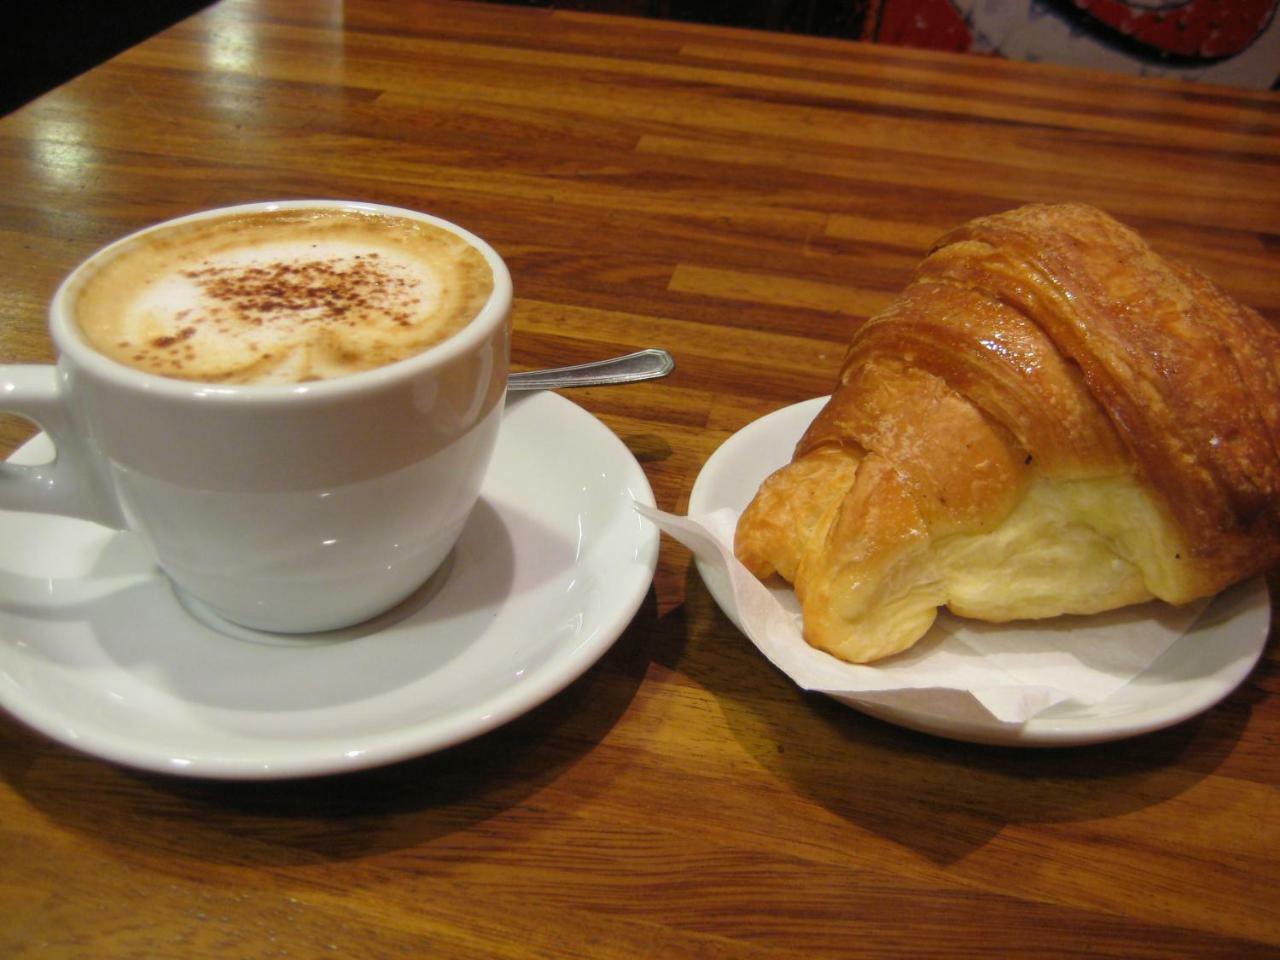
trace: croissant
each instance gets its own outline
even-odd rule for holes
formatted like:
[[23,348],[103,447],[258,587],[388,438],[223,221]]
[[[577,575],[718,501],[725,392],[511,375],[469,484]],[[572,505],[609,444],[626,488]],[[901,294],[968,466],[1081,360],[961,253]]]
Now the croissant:
[[943,605],[959,616],[993,622],[1099,612],[1155,598],[1182,605],[1267,569],[1280,557],[1280,333],[1257,312],[1236,302],[1195,270],[1162,259],[1135,233],[1096,208],[1072,204],[1027,206],[969,222],[939,239],[895,303],[856,330],[832,397],[799,441],[792,462],[767,478],[738,522],[734,553],[760,579],[777,573],[792,583],[802,608],[805,640],[849,662],[868,662],[907,649],[926,633]]

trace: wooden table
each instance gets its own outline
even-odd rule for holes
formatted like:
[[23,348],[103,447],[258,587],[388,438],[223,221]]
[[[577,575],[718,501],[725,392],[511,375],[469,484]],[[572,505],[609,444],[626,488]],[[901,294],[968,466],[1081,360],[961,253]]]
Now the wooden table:
[[[509,261],[518,289],[514,359],[519,367],[583,361],[655,344],[672,350],[680,367],[666,382],[572,395],[622,437],[643,465],[662,508],[682,512],[699,467],[727,436],[764,413],[829,390],[853,321],[887,304],[940,231],[972,216],[1038,200],[1088,200],[1136,226],[1162,251],[1194,263],[1275,321],[1280,310],[1280,96],[821,40],[562,12],[410,0],[226,0],[0,121],[0,361],[49,361],[42,311],[60,277],[93,249],[135,227],[192,210],[260,198],[351,196],[434,211],[486,235]],[[1278,741],[1280,705],[1274,645],[1250,679],[1221,705],[1173,729],[1111,745],[1035,752],[965,745],[908,732],[794,688],[720,614],[681,546],[664,539],[657,579],[636,620],[599,664],[563,693],[502,729],[442,753],[346,777],[283,783],[200,782],[134,772],[62,748],[6,718],[0,722],[0,949],[4,957],[616,957],[1016,956],[1236,957],[1280,954]],[[29,430],[8,418],[0,448],[8,452]]]

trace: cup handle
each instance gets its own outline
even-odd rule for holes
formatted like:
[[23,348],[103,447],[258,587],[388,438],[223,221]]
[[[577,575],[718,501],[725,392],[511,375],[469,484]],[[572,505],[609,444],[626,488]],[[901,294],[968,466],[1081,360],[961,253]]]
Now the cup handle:
[[124,527],[119,509],[101,481],[90,450],[75,428],[66,404],[57,367],[44,365],[0,366],[0,411],[17,413],[35,422],[49,435],[55,446],[55,458],[52,462],[30,466],[0,461],[0,509],[23,512],[54,513],[88,520],[119,529]]

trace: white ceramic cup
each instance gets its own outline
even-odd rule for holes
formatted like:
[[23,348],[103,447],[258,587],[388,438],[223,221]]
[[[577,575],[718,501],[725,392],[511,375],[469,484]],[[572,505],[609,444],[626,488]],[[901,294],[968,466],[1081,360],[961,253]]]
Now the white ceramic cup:
[[[0,463],[0,509],[64,514],[131,531],[141,538],[190,609],[257,630],[290,633],[326,631],[359,623],[395,606],[424,583],[448,555],[474,505],[496,441],[506,388],[512,287],[507,267],[489,244],[451,223],[414,211],[358,202],[292,201],[221,208],[155,225],[104,247],[79,266],[60,286],[50,306],[49,328],[58,353],[58,364],[0,366],[0,409],[32,419],[51,437],[58,453],[52,464],[30,467]],[[459,235],[482,254],[493,272],[493,291],[482,311],[458,333],[415,356],[365,372],[293,385],[212,385],[160,377],[113,362],[86,344],[71,313],[78,291],[95,269],[145,234],[212,217],[289,207],[355,209],[426,221]]]

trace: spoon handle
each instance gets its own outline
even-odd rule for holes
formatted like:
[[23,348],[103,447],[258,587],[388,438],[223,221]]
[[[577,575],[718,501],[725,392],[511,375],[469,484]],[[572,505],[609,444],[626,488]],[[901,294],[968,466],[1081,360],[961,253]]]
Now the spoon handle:
[[663,349],[653,348],[609,359],[570,366],[510,374],[507,391],[537,390],[598,385],[616,385],[664,377],[674,370],[675,364],[672,355]]

